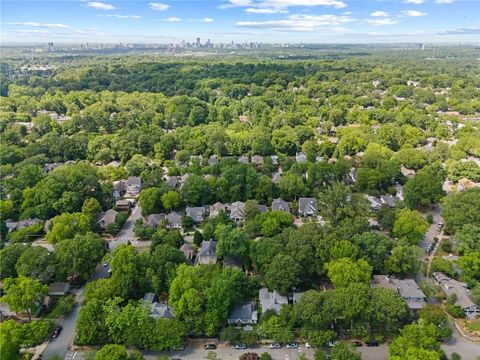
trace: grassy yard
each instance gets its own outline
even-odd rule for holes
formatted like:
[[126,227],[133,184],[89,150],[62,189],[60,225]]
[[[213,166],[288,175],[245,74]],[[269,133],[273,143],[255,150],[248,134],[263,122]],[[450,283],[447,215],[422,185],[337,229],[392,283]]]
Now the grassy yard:
[[480,332],[480,319],[475,319],[477,320],[466,321],[465,324],[466,328],[470,331],[473,331]]

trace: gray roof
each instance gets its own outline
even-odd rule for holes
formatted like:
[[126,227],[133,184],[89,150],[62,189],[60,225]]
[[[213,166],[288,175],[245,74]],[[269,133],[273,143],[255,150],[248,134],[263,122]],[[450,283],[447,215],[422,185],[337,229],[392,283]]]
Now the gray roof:
[[14,231],[23,229],[38,223],[42,222],[42,220],[36,218],[33,218],[29,219],[21,220],[17,222],[15,222],[10,220],[6,220],[5,223],[9,231]]
[[426,296],[413,279],[397,279],[389,276],[383,275],[373,275],[372,285],[375,287],[386,288],[391,289],[397,291],[402,298],[407,304],[410,309],[415,310],[421,309],[425,306],[426,302],[425,303]]
[[219,163],[218,159],[216,155],[211,155],[208,160],[208,164],[210,165],[214,165]]
[[397,199],[397,198],[391,195],[383,195],[379,197],[381,198],[380,199],[383,205],[384,204],[385,204],[391,207],[393,207],[396,205]]
[[67,293],[70,287],[70,284],[67,282],[55,282],[57,283],[53,283],[49,284],[48,289],[48,291],[49,295],[62,294],[63,294]]
[[281,211],[290,212],[290,206],[288,202],[280,198],[279,198],[272,200],[272,211]]
[[175,212],[172,212],[168,214],[167,213],[166,217],[168,224],[173,225],[181,225],[182,223],[182,217],[179,213]]
[[246,164],[250,163],[249,162],[249,158],[247,156],[243,155],[239,157],[238,158],[238,162]]
[[127,184],[130,186],[141,186],[141,184],[142,182],[140,177],[138,177],[132,176],[127,179]]
[[155,294],[150,292],[151,293],[146,293],[143,299],[143,301],[144,301],[150,304],[154,302],[155,302],[156,298],[156,296]]
[[156,319],[165,318],[170,319],[174,318],[174,313],[172,308],[168,305],[164,303],[155,302],[151,304],[150,315],[151,317]]
[[202,240],[201,246],[198,252],[197,256],[195,260],[196,263],[216,263],[217,259],[216,250],[216,246],[217,242],[213,240],[208,241],[204,240],[203,242]]
[[252,163],[258,165],[263,165],[264,160],[262,156],[258,155],[254,155],[253,157],[252,155]]
[[455,304],[459,306],[463,309],[478,306],[473,300],[470,292],[467,287],[467,284],[450,278],[444,274],[440,272],[435,272],[432,274],[441,287],[442,290],[448,298],[450,296],[455,293],[457,300]]
[[302,163],[307,161],[307,158],[305,154],[301,152],[295,154],[297,155],[295,156],[296,160],[298,163]]
[[278,172],[276,172],[272,174],[272,182],[276,184],[278,184],[280,182],[281,178],[281,174]]
[[157,214],[151,214],[146,217],[145,222],[145,226],[157,227],[164,218],[165,220],[165,214],[161,213]]
[[227,319],[234,322],[237,321],[258,321],[258,316],[256,308],[255,302],[242,302],[244,303],[237,304],[230,313]]
[[272,164],[274,165],[278,165],[279,161],[279,157],[277,155],[273,155],[271,156]]
[[125,180],[117,180],[119,181],[114,181],[112,184],[113,189],[119,191],[125,191],[127,187],[127,184]]
[[279,313],[282,305],[288,304],[288,298],[279,294],[275,291],[269,292],[267,288],[261,288],[259,291],[259,298],[262,310],[262,313],[264,313],[268,310],[273,310]]
[[110,209],[100,214],[97,219],[97,224],[101,225],[99,226],[101,227],[105,227],[110,224],[115,223],[116,217],[118,213],[115,209]]
[[365,195],[365,197],[370,203],[370,207],[373,209],[377,210],[381,208],[382,204],[382,202],[380,198],[369,195]]
[[317,210],[317,206],[316,199],[314,198],[299,198],[298,203],[299,208],[299,212],[303,214],[315,213]]
[[166,184],[172,188],[174,188],[178,185],[179,181],[177,177],[171,177],[166,180]]
[[194,257],[195,253],[194,248],[191,244],[187,243],[185,243],[180,247],[180,251],[182,251],[185,257],[188,261],[192,261],[192,260]]
[[234,219],[238,219],[242,220],[244,217],[244,211],[245,203],[238,201],[231,203],[230,214],[230,218],[236,220]]
[[225,204],[218,202],[217,202],[212,205],[210,205],[210,210],[209,208],[210,213],[210,217],[213,217],[218,215],[219,211],[224,210],[222,211],[226,211],[228,210],[230,206],[229,204]]
[[204,207],[187,207],[186,210],[186,215],[190,217],[196,222],[201,222],[204,220],[204,216],[206,211]]
[[266,205],[260,204],[258,205],[257,206],[257,207],[260,213],[266,212],[268,211],[268,207]]

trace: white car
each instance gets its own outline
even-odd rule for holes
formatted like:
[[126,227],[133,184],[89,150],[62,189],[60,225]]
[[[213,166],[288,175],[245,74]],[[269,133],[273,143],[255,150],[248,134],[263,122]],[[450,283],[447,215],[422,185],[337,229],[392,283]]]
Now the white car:
[[311,346],[309,343],[305,343],[305,347],[308,349],[312,347]]
[[329,348],[330,347],[334,347],[337,343],[338,342],[334,340],[328,343]]

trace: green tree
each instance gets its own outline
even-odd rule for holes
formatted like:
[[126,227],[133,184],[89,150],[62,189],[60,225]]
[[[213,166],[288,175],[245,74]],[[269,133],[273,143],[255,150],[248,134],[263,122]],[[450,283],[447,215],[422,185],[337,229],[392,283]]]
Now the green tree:
[[265,274],[265,282],[269,288],[277,291],[282,294],[286,294],[290,292],[292,287],[298,285],[300,281],[301,267],[290,255],[279,254],[274,257]]
[[389,348],[389,359],[393,360],[408,359],[417,359],[440,360],[440,344],[436,339],[437,332],[434,324],[430,324],[423,320],[419,320],[417,323],[413,323],[404,327],[400,332],[400,335],[392,343]]
[[331,359],[334,360],[361,360],[362,358],[361,354],[355,350],[354,349],[353,347],[343,342],[339,342],[332,348],[331,355]]
[[44,284],[49,282],[55,277],[56,269],[54,255],[44,248],[39,246],[27,248],[22,254],[18,260],[15,267],[19,275],[37,280]]
[[361,259],[355,262],[349,258],[342,258],[340,259],[331,261],[325,265],[328,277],[336,288],[345,287],[353,283],[359,283],[368,284],[370,281],[373,268],[365,260]]
[[177,209],[181,202],[181,198],[180,194],[175,191],[169,191],[165,193],[161,196],[161,198],[162,204],[164,208],[169,210],[170,211],[174,210],[172,209]]
[[114,293],[121,297],[123,299],[134,298],[144,294],[145,278],[145,271],[144,264],[140,255],[132,245],[119,245],[111,254],[111,258],[109,263],[112,271],[111,283]]
[[289,172],[280,178],[279,186],[282,197],[287,200],[294,200],[301,196],[305,195],[307,190],[301,177],[293,173]]
[[73,279],[83,281],[87,281],[95,271],[97,263],[102,259],[106,252],[108,247],[106,242],[97,234],[89,232],[84,235],[76,235],[73,239],[61,241],[55,245],[55,249],[54,253],[57,263],[58,272],[62,278]]
[[474,188],[472,189],[457,193],[451,193],[446,197],[444,199],[442,209],[442,215],[445,221],[445,231],[454,232],[460,229],[466,224],[480,224],[480,188]]
[[81,213],[76,213],[72,214],[68,213],[64,213],[53,218],[50,227],[50,231],[47,233],[46,238],[50,243],[54,244],[63,240],[72,239],[75,235],[79,234],[81,235],[86,233],[91,230],[91,223],[89,218],[85,215]]
[[426,206],[438,202],[443,197],[444,193],[442,186],[443,184],[443,178],[437,175],[431,170],[424,168],[405,184],[403,191],[404,191],[404,200],[407,206],[411,208],[417,208],[420,206]]
[[125,347],[121,345],[110,344],[104,346],[98,351],[95,353],[94,360],[127,360],[129,359],[128,354]]
[[247,257],[249,250],[248,245],[248,240],[246,234],[242,230],[229,226],[221,224],[216,227],[215,234],[215,239],[217,239],[216,252],[218,257],[234,257],[244,259]]
[[405,208],[398,211],[396,215],[396,219],[394,225],[393,232],[394,236],[400,239],[405,239],[409,244],[413,245],[417,245],[423,238],[426,232],[429,227],[428,221],[424,218],[416,211]]
[[461,255],[469,252],[480,251],[480,225],[470,224],[466,224],[458,230],[455,234],[456,247]]
[[30,322],[31,320],[31,315],[43,301],[43,297],[48,293],[48,288],[46,285],[42,285],[39,281],[20,276],[17,278],[5,278],[3,288],[4,294],[1,299],[4,302],[8,304],[11,310],[18,312],[27,312]]
[[422,255],[422,251],[416,246],[409,246],[401,245],[394,248],[390,257],[386,260],[385,264],[385,268],[388,273],[397,275],[401,277],[415,276],[419,271],[421,266],[420,257]]
[[100,204],[98,200],[95,198],[87,198],[84,202],[82,206],[82,214],[83,214],[89,217],[90,219],[95,220],[97,216],[101,213],[102,209]]
[[162,191],[158,188],[150,188],[144,189],[140,192],[139,198],[139,202],[142,209],[142,215],[145,216],[156,213],[159,213],[161,209],[161,201]]
[[452,333],[452,329],[445,313],[439,305],[433,304],[426,304],[419,312],[419,317],[427,322],[435,325],[437,330],[437,338],[445,339],[450,339]]
[[20,244],[12,244],[0,250],[0,279],[4,279],[10,277],[17,277],[17,273],[15,265],[25,250],[26,251],[28,249],[28,245]]

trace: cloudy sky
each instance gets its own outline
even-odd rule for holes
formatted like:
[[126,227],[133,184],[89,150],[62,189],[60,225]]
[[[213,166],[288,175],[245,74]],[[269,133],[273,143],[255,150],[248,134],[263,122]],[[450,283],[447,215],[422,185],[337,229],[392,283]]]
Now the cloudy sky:
[[1,41],[9,42],[128,42],[158,43],[188,41],[193,42],[198,35],[203,42],[210,38],[212,42],[227,42],[234,41],[332,43],[403,42],[467,42],[480,44],[480,1],[476,0],[276,0],[161,1],[107,1],[69,0],[43,1],[1,0]]

